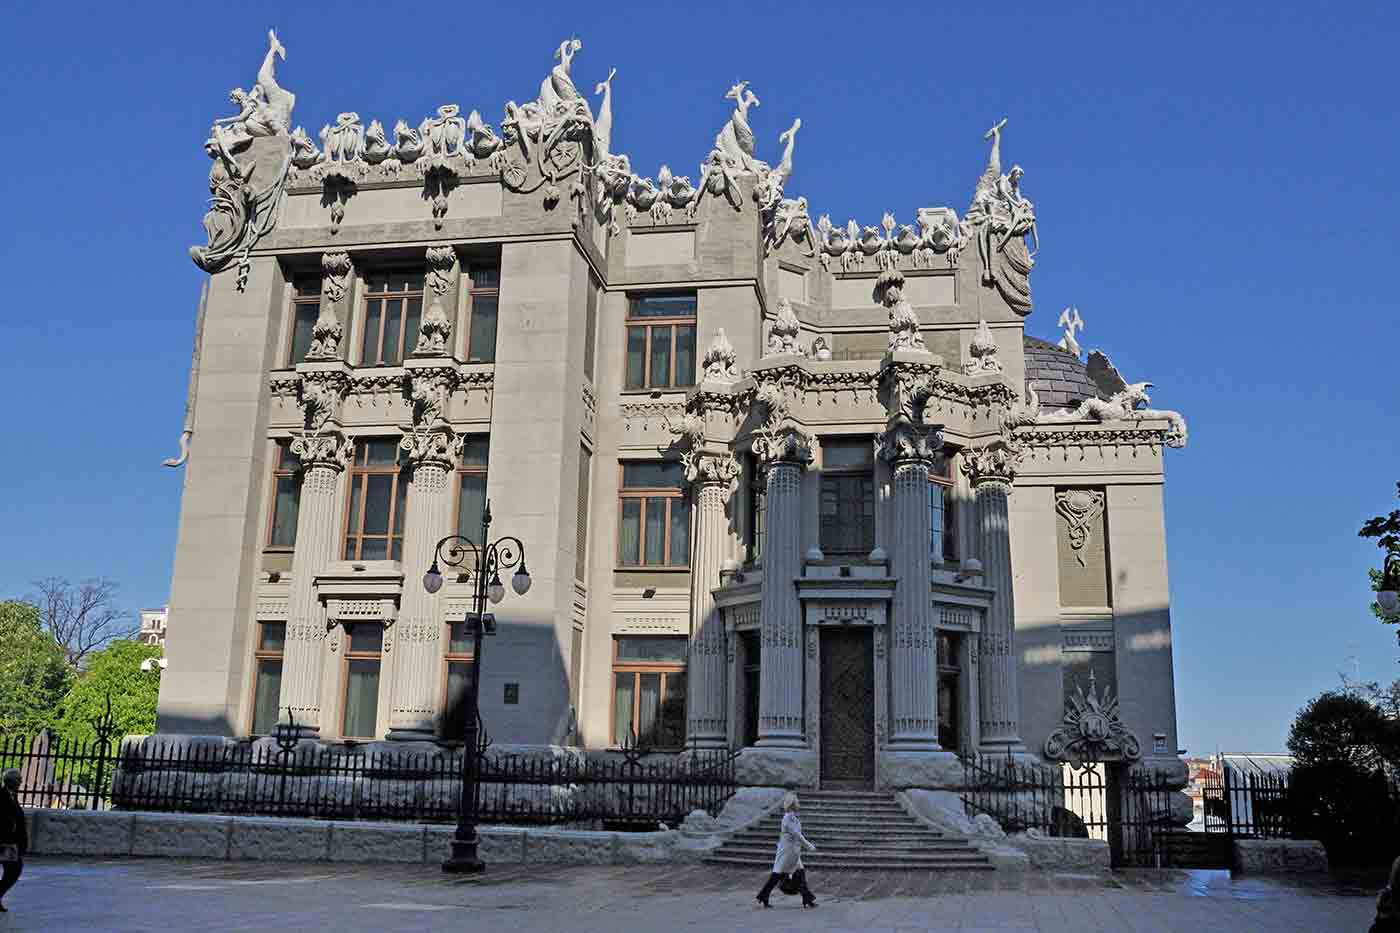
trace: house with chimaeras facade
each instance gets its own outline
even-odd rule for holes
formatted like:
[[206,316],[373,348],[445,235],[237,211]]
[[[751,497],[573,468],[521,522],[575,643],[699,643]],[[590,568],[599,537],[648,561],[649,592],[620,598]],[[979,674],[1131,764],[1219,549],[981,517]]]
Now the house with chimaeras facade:
[[651,749],[737,748],[744,783],[798,787],[940,787],[960,753],[1137,763],[1179,773],[1163,509],[1164,454],[1187,440],[1180,414],[1147,408],[1149,383],[1127,383],[1103,354],[1078,349],[1079,312],[1066,313],[1059,345],[1026,335],[1037,221],[1018,167],[1003,167],[1003,119],[944,193],[971,200],[834,224],[792,189],[799,119],[766,128],[745,81],[714,97],[715,145],[689,176],[666,166],[644,177],[611,135],[615,91],[624,99],[624,74],[575,83],[580,41],[564,42],[538,88],[492,123],[455,102],[418,121],[340,112],[315,137],[296,122],[303,108],[276,73],[285,54],[274,35],[253,91],[233,94],[239,114],[218,119],[207,141],[212,200],[193,259],[209,275],[200,306],[180,465],[185,475],[159,713],[161,733],[267,736],[290,729],[323,742],[433,740],[442,712],[471,676],[466,578],[451,574],[435,594],[422,585],[437,541],[453,532],[476,538],[487,499],[495,533],[519,536],[534,586],[498,604],[480,675],[481,715],[496,742],[612,749],[635,735]]

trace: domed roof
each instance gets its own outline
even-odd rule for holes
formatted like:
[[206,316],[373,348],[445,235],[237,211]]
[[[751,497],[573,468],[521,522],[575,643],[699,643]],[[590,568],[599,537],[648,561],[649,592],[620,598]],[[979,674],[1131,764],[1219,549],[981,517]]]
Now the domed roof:
[[1064,408],[1073,408],[1086,398],[1103,397],[1088,375],[1086,366],[1074,355],[1054,344],[1025,334],[1023,341],[1026,380],[1028,385],[1034,382],[1042,410],[1051,411]]

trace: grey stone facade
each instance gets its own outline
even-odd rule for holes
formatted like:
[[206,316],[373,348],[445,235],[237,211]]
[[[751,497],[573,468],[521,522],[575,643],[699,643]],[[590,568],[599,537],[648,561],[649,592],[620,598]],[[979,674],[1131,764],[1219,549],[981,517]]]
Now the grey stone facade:
[[[612,88],[605,81],[597,114],[569,77],[576,44],[565,43],[535,102],[508,110],[498,130],[452,105],[393,137],[344,113],[315,146],[286,111],[271,126],[214,132],[210,242],[194,256],[211,274],[202,306],[182,464],[186,469],[159,714],[160,732],[249,735],[258,712],[259,670],[280,663],[277,716],[331,741],[344,736],[356,626],[377,626],[377,690],[370,739],[427,737],[447,697],[452,623],[465,616],[471,587],[454,576],[433,599],[421,591],[435,538],[457,528],[466,445],[489,438],[485,485],[498,531],[523,540],[534,587],[494,607],[501,632],[486,642],[481,687],[484,720],[498,742],[606,747],[619,743],[617,638],[670,636],[685,640],[688,727],[699,745],[753,745],[740,765],[757,783],[812,787],[842,769],[880,787],[935,786],[956,752],[1074,755],[1077,689],[1117,704],[1114,756],[1173,765],[1177,747],[1162,490],[1164,448],[1185,442],[1179,414],[1139,408],[1147,393],[1095,363],[1026,336],[1035,224],[1017,169],[1001,172],[999,123],[985,170],[945,181],[952,196],[975,190],[968,211],[926,206],[873,226],[812,221],[792,189],[794,123],[776,167],[756,158],[744,85],[694,184],[663,166],[655,179],[638,177],[611,141]],[[627,500],[623,464],[683,462],[681,492],[647,499],[688,517],[668,545],[688,560],[627,560]],[[359,460],[377,438],[397,449],[405,525],[385,535],[394,554],[353,555],[369,469]],[[823,663],[842,631],[867,653],[866,719],[827,722]],[[869,489],[869,515],[856,515],[826,481],[858,446],[880,451],[848,489]],[[389,353],[382,332],[394,275],[407,275],[420,311]],[[694,298],[678,323],[638,331],[637,301],[673,295]],[[295,546],[273,546],[274,528],[299,485]],[[286,641],[269,654],[259,633],[280,623]],[[647,343],[639,372],[634,340],[670,341],[668,357]],[[299,456],[300,470],[279,471],[279,444]],[[755,554],[758,495],[768,520]],[[298,295],[309,295],[310,317],[298,317]],[[761,124],[762,150],[778,133]]]

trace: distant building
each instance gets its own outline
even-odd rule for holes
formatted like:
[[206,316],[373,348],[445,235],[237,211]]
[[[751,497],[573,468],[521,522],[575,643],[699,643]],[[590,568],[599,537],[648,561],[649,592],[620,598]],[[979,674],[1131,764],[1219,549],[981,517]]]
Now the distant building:
[[163,607],[158,609],[143,609],[140,614],[141,618],[138,638],[141,644],[163,648],[165,647],[168,607]]

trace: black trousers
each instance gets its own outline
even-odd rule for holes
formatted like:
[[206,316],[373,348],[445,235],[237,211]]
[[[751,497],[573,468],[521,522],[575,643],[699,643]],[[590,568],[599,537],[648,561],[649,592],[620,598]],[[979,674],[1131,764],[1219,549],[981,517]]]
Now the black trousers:
[[[801,896],[804,903],[809,903],[815,900],[815,896],[808,887],[806,880],[805,869],[799,869],[792,876],[798,887]],[[758,895],[759,899],[766,900],[776,886],[780,883],[784,876],[779,873],[771,873]]]
[[4,896],[19,879],[23,869],[23,861],[3,862],[3,874],[0,878],[0,901]]

